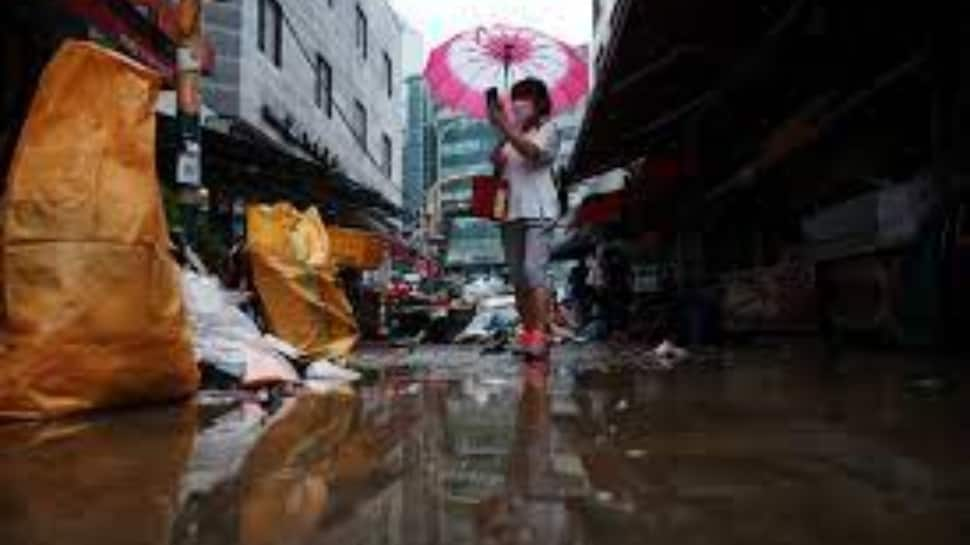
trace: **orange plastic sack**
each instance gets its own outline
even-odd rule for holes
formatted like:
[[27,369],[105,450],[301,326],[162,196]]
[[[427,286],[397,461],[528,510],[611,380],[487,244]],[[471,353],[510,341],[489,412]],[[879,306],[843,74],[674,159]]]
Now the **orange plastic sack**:
[[45,70],[14,156],[0,213],[0,263],[3,286],[0,326],[0,417],[39,418],[109,407],[171,400],[189,395],[197,388],[199,379],[181,296],[179,270],[168,252],[168,235],[155,168],[155,103],[161,81],[155,73],[118,54],[86,42],[66,42]]
[[315,209],[302,213],[289,204],[283,203],[272,206],[254,206],[247,209],[248,249],[256,288],[266,313],[269,327],[275,335],[314,357],[342,357],[348,355],[356,344],[358,329],[350,303],[336,281],[327,232]]

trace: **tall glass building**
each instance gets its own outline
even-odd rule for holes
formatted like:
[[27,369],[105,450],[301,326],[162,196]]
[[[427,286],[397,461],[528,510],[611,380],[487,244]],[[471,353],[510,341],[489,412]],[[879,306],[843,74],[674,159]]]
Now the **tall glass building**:
[[403,207],[405,211],[405,231],[413,231],[420,228],[425,199],[425,189],[437,178],[436,155],[434,142],[435,134],[433,123],[434,113],[425,82],[421,75],[413,75],[405,79],[406,109],[406,125],[403,152]]
[[472,195],[472,180],[474,176],[492,174],[490,155],[497,141],[494,129],[486,122],[441,111],[438,116],[437,133],[439,146],[438,165],[442,212],[445,217],[445,231],[448,241],[444,262],[445,267],[459,269],[497,268],[505,264],[498,225],[493,222],[470,216],[470,206]]

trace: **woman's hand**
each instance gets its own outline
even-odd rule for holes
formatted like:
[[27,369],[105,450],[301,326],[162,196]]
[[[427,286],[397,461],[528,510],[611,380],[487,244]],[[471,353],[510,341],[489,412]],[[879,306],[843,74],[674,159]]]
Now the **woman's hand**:
[[507,142],[520,154],[528,160],[534,162],[540,161],[541,157],[541,149],[522,132],[508,117],[504,108],[500,105],[496,105],[489,109],[488,115],[490,123],[500,132],[500,141]]
[[499,104],[495,104],[490,107],[488,111],[488,117],[489,121],[503,136],[503,137],[507,135],[511,127],[511,124],[507,116],[503,107]]

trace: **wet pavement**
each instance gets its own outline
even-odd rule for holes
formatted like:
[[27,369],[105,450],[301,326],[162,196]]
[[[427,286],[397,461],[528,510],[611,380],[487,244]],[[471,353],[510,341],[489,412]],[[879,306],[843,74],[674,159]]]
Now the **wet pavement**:
[[382,369],[375,383],[356,392],[306,393],[272,406],[207,393],[188,406],[143,410],[44,424],[0,426],[0,544],[241,544],[245,545],[539,543],[543,544],[750,543],[956,544],[970,541],[970,403],[965,388],[943,398],[913,397],[902,385],[913,359],[886,354],[849,356],[847,373],[833,377],[816,372],[815,350],[780,346],[733,350],[728,357],[663,371],[643,362],[638,347],[620,351],[601,346],[569,349],[556,354],[557,369],[549,384],[519,369],[507,354],[483,355],[474,346],[364,351],[361,362]]

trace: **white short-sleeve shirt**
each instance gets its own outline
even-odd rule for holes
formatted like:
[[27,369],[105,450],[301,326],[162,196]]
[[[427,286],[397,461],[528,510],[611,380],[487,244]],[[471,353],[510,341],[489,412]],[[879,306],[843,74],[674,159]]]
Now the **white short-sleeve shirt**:
[[560,134],[554,123],[546,122],[540,127],[528,132],[524,135],[541,149],[541,160],[537,163],[527,160],[509,143],[504,146],[504,153],[506,160],[504,175],[509,184],[509,195],[507,221],[530,219],[557,220],[560,214],[558,198],[552,174],[552,166],[560,149]]

